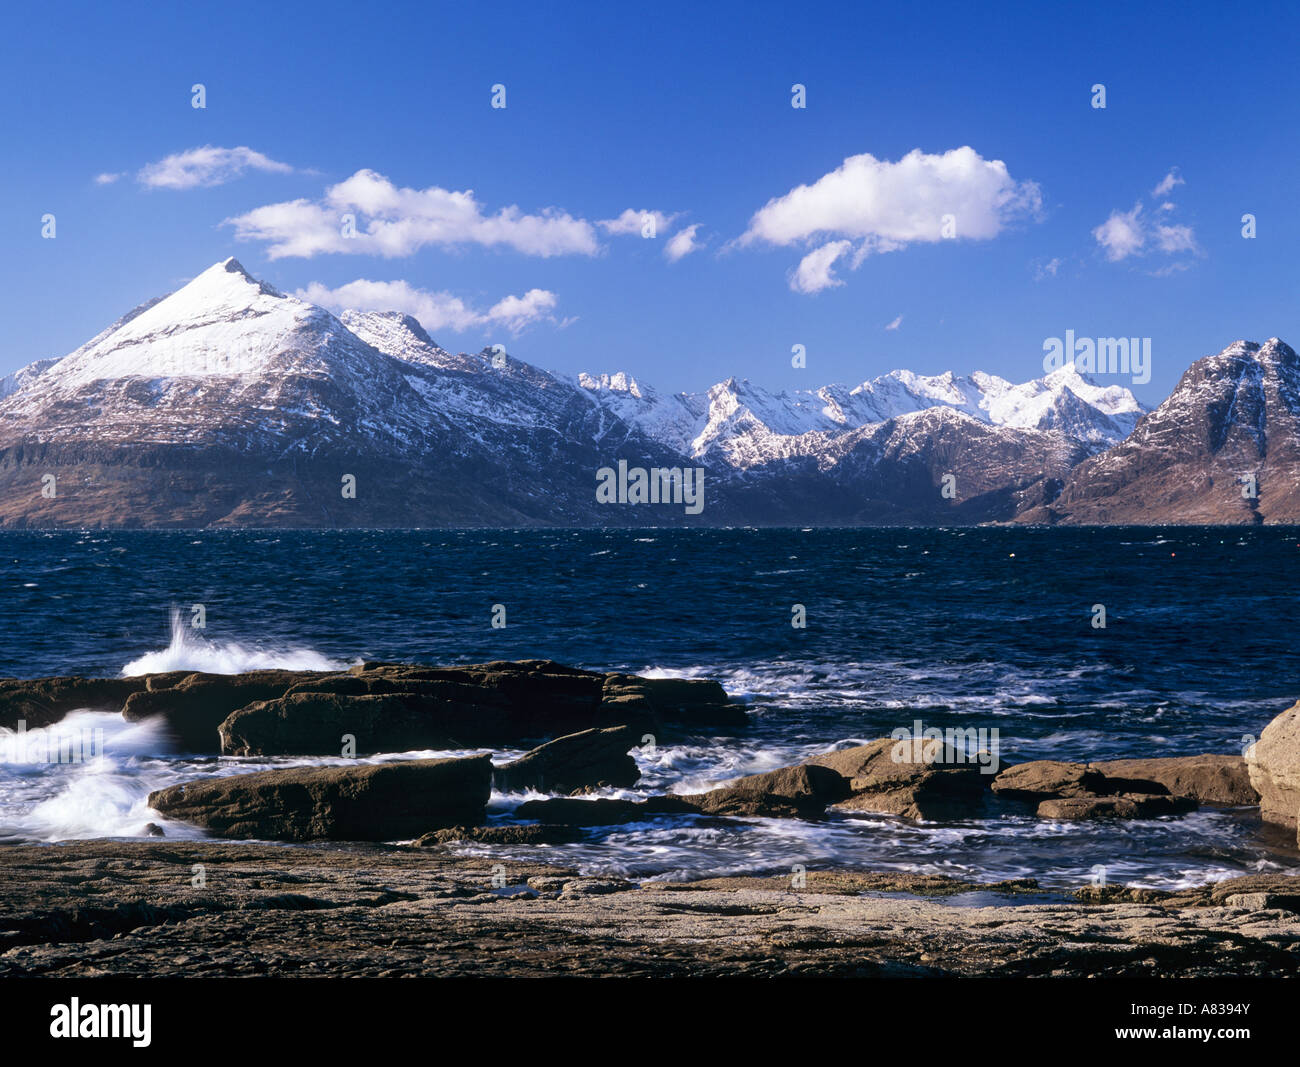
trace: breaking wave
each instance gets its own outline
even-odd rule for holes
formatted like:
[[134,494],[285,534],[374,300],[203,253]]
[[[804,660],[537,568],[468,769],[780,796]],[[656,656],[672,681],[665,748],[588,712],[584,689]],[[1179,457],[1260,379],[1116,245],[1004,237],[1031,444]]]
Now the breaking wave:
[[254,670],[275,669],[332,671],[346,669],[348,664],[328,658],[309,648],[268,648],[246,645],[236,641],[210,641],[186,623],[179,609],[173,608],[170,622],[171,632],[170,643],[165,649],[149,652],[130,661],[122,669],[123,677],[180,670],[191,670],[219,674],[235,674]]

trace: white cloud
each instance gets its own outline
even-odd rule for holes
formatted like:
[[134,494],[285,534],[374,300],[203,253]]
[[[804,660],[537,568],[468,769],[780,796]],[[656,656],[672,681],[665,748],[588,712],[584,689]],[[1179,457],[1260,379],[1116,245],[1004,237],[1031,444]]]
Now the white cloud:
[[1155,231],[1156,241],[1161,251],[1171,254],[1182,252],[1195,252],[1198,248],[1192,228],[1186,225],[1174,225],[1170,226],[1158,225]]
[[852,242],[848,240],[840,240],[825,244],[804,256],[790,278],[789,285],[792,290],[803,293],[815,293],[831,287],[837,287],[844,283],[834,275],[833,269],[836,261],[848,252],[852,246]]
[[[485,247],[505,246],[526,255],[544,257],[568,254],[596,255],[600,248],[593,225],[551,207],[538,214],[525,214],[513,204],[488,215],[471,190],[453,191],[437,187],[422,189],[398,187],[381,174],[364,169],[328,189],[320,201],[301,199],[264,206],[225,222],[235,227],[237,239],[267,241],[269,258],[310,257],[320,253],[377,254],[388,258],[409,256],[423,247],[473,244]],[[344,219],[348,214],[355,218],[355,235],[344,237]]]
[[628,208],[615,218],[597,221],[597,225],[611,236],[641,236],[647,221],[653,219],[655,235],[664,233],[672,224],[679,214],[670,214],[654,210]]
[[302,299],[337,312],[346,309],[365,311],[399,311],[413,316],[430,332],[445,330],[464,332],[483,326],[503,326],[515,335],[536,322],[554,320],[551,314],[557,303],[556,294],[545,290],[531,289],[522,296],[507,296],[486,310],[475,309],[448,292],[420,290],[403,280],[387,282],[359,279],[333,289],[315,281],[295,294]]
[[702,243],[696,240],[696,234],[701,224],[697,223],[683,229],[671,237],[665,245],[664,254],[670,262],[676,262],[700,248]]
[[557,304],[557,297],[553,292],[536,288],[528,290],[523,296],[507,296],[492,306],[485,315],[488,322],[502,324],[513,333],[518,333],[535,322],[552,319],[551,313]]
[[245,146],[225,148],[210,145],[170,155],[157,162],[146,165],[136,177],[140,183],[152,188],[185,189],[220,185],[235,179],[250,169],[276,173],[293,173],[293,167],[274,160]]
[[900,328],[903,320],[903,315],[899,315],[883,328],[887,331],[895,331]]
[[[1170,221],[1177,208],[1172,201],[1165,200],[1157,206],[1155,219],[1148,218],[1140,201],[1129,211],[1113,210],[1106,221],[1092,231],[1093,236],[1109,261],[1118,262],[1134,256],[1140,257],[1158,253],[1168,255],[1187,253],[1197,255],[1201,252],[1192,226]],[[1152,196],[1159,199],[1185,183],[1173,167],[1153,190]],[[1153,272],[1159,277],[1186,268],[1186,263],[1165,268]]]
[[1116,262],[1140,252],[1146,243],[1146,225],[1141,217],[1142,209],[1141,204],[1136,204],[1132,211],[1125,213],[1113,211],[1106,221],[1092,231],[1094,237],[1102,247],[1108,260]]
[[1158,184],[1151,193],[1154,198],[1166,197],[1175,187],[1185,184],[1185,180],[1179,175],[1177,167],[1173,167],[1168,173]]
[[780,247],[823,242],[801,262],[795,277],[815,284],[800,291],[811,292],[827,286],[814,283],[846,250],[845,245],[857,244],[850,268],[855,269],[871,254],[900,250],[915,242],[933,243],[945,239],[945,217],[950,215],[957,239],[985,240],[993,238],[1018,217],[1038,213],[1042,196],[1036,182],[1013,180],[1002,160],[985,160],[968,145],[937,155],[914,150],[896,162],[882,161],[867,153],[846,158],[838,168],[809,185],[801,185],[757,210],[737,244],[744,247],[760,242]]
[[121,173],[106,172],[95,175],[94,182],[99,185],[106,185],[114,183],[125,175]]

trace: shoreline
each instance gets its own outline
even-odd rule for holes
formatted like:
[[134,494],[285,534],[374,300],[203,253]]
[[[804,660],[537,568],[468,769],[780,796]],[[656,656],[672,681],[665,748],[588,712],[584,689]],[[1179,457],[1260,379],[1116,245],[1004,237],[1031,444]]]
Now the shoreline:
[[579,874],[567,868],[396,846],[320,846],[94,840],[50,845],[0,846],[0,976],[219,976],[698,976],[1279,977],[1300,974],[1300,878],[1254,875],[1172,893],[1116,887],[1079,890],[1072,899],[1048,902],[1030,881],[981,885],[932,875],[808,871],[805,889],[791,889],[788,878],[715,878],[697,882],[637,883]]

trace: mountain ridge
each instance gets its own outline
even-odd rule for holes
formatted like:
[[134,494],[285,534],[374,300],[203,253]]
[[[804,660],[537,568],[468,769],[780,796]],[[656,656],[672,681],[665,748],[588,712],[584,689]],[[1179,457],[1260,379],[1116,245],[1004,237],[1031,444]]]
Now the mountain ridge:
[[[1209,463],[1244,465],[1267,477],[1268,500],[1226,521],[1277,521],[1300,512],[1291,464],[1300,470],[1300,361],[1283,342],[1242,343],[1194,363],[1168,401],[1148,412],[1126,388],[1100,385],[1070,365],[1019,385],[988,373],[923,375],[900,369],[860,383],[776,392],[732,376],[699,393],[664,394],[623,372],[559,377],[502,352],[453,353],[439,345],[415,319],[398,311],[329,311],[259,280],[232,257],[208,268],[175,292],[144,302],[60,360],[41,360],[0,380],[0,525],[716,525],[1111,521],[1110,514],[1133,514],[1135,493],[1154,493],[1152,514],[1176,516],[1189,496],[1154,491],[1150,461],[1178,468],[1181,448]],[[708,504],[702,516],[599,504],[594,473],[621,460],[653,469],[699,467],[707,474]],[[1188,514],[1235,516],[1212,493]],[[1197,419],[1218,429],[1181,437],[1169,425]],[[1268,424],[1275,440],[1250,435],[1251,412]],[[1168,477],[1183,486],[1200,483],[1182,471]]]

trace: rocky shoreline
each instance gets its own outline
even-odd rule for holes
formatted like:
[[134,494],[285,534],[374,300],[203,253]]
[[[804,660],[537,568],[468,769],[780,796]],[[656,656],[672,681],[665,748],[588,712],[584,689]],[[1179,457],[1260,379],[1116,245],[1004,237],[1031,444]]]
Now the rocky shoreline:
[[[659,738],[743,732],[749,716],[717,683],[583,671],[547,661],[499,662],[457,668],[367,662],[342,672],[263,671],[227,676],[182,671],[127,679],[0,680],[0,726],[51,725],[75,709],[118,711],[130,722],[159,719],[184,750],[216,756],[327,756],[355,761],[200,778],[151,793],[149,807],[221,840],[98,841],[0,847],[0,974],[268,973],[285,974],[539,973],[938,974],[1294,974],[1300,957],[1300,877],[1252,875],[1178,893],[1098,884],[1065,895],[1024,880],[986,885],[922,875],[800,869],[782,876],[637,883],[491,855],[493,847],[581,842],[587,830],[676,816],[708,824],[755,818],[818,820],[831,811],[886,813],[908,819],[944,820],[1013,813],[1052,821],[1155,818],[1209,806],[1258,809],[1267,831],[1295,836],[1300,805],[1300,704],[1278,716],[1244,756],[1218,754],[1084,763],[1042,760],[1007,766],[962,752],[941,737],[851,745],[700,793],[655,795],[634,801],[591,796],[600,789],[635,787],[641,773],[630,752]],[[367,761],[375,753],[446,748],[516,749],[532,744],[525,755],[494,764],[491,756]],[[518,805],[507,824],[487,816],[492,788],[544,794]]]
[[1253,876],[1177,893],[1083,890],[1074,898],[1044,898],[1028,880],[984,886],[926,875],[809,872],[805,888],[792,889],[789,878],[721,878],[697,882],[636,884],[542,864],[457,856],[438,850],[381,846],[279,846],[217,842],[93,842],[0,848],[0,976],[677,976],[1239,976],[1294,976],[1300,964],[1300,898],[1294,878]]

